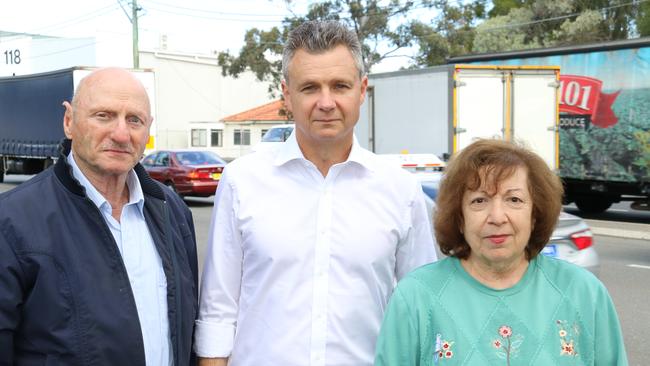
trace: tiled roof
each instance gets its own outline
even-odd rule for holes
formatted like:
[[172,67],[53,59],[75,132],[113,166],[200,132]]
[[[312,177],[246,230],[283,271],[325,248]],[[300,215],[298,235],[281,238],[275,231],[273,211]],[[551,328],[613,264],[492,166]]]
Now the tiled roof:
[[256,107],[252,109],[235,114],[221,119],[221,121],[226,122],[261,121],[287,121],[288,119],[286,115],[281,115],[280,110],[284,108],[284,104],[282,100],[278,100]]

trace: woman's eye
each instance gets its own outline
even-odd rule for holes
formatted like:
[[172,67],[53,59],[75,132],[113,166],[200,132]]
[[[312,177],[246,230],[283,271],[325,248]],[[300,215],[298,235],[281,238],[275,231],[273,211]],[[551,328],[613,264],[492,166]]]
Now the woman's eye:
[[483,197],[478,197],[473,199],[469,202],[473,205],[479,205],[484,203],[488,201]]
[[516,197],[512,196],[514,197],[509,197],[507,200],[508,203],[513,206],[520,206],[524,204],[525,203],[524,200],[518,197]]

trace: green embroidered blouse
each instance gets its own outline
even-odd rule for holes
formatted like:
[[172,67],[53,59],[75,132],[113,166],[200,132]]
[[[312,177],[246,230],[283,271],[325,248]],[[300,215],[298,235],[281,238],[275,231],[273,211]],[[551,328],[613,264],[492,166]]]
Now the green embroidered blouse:
[[375,366],[444,365],[492,366],[539,365],[628,365],[620,326],[613,303],[604,285],[588,271],[563,261],[539,255],[531,261],[526,272],[517,285],[504,290],[495,290],[485,286],[469,275],[462,267],[458,259],[450,257],[415,270],[400,282],[391,298],[381,329],[376,348]]

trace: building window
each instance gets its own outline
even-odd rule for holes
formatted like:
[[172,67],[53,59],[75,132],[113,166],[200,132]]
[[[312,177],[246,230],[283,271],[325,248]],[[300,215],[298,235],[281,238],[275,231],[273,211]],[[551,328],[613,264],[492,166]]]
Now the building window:
[[250,129],[235,129],[234,132],[234,145],[250,145]]
[[191,132],[191,143],[193,147],[206,147],[207,145],[207,131],[204,129],[192,129]]
[[211,129],[211,146],[214,147],[219,147],[223,146],[222,139],[223,141],[223,130],[219,129]]

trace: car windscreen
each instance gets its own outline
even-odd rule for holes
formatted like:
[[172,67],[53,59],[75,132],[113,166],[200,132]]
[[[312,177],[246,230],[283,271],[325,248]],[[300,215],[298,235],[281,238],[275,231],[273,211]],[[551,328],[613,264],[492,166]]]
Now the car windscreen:
[[293,129],[292,127],[286,127],[284,128],[272,128],[266,132],[266,134],[262,138],[261,142],[284,142],[288,137],[291,133]]
[[225,164],[227,163],[216,154],[211,152],[193,151],[191,152],[177,152],[176,155],[177,159],[181,164],[186,165],[206,165],[221,164]]

